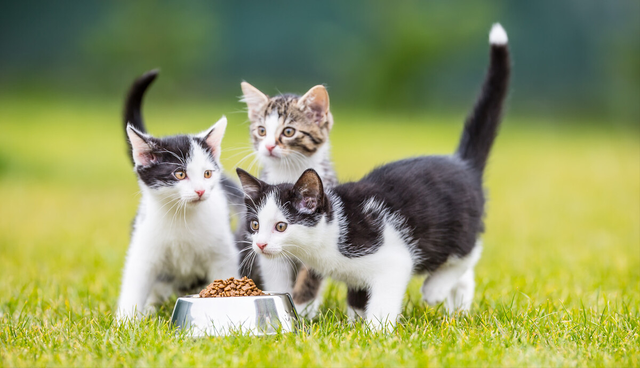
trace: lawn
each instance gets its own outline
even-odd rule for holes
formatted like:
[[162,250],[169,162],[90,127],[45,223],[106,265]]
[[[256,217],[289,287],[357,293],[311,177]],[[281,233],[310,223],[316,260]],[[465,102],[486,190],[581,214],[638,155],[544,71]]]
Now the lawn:
[[[471,314],[449,318],[438,308],[430,308],[420,301],[420,280],[413,280],[406,298],[403,322],[389,335],[368,332],[362,325],[347,323],[344,285],[331,284],[319,320],[305,322],[305,332],[261,338],[238,336],[192,340],[176,334],[168,322],[173,304],[168,301],[156,316],[134,325],[116,327],[112,321],[131,224],[139,198],[137,184],[125,153],[119,103],[110,103],[5,99],[0,101],[0,366],[499,366],[638,366],[640,362],[640,133],[637,128],[614,128],[598,121],[557,122],[507,115],[487,170],[489,197],[484,253],[477,269],[477,290]],[[336,109],[332,153],[341,180],[357,179],[378,164],[414,155],[451,152],[456,145],[464,114],[443,116],[376,114]],[[153,134],[202,131],[226,112],[230,122],[223,146],[223,163],[229,173],[248,152],[247,122],[239,104],[225,106],[148,103],[147,125]]]

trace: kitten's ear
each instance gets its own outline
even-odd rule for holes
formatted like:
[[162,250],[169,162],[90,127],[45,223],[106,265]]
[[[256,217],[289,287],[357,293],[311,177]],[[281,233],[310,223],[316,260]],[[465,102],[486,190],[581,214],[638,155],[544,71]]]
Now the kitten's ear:
[[322,181],[316,171],[312,169],[307,169],[301,176],[295,184],[293,188],[294,193],[296,193],[296,197],[293,204],[298,211],[302,213],[311,214],[315,212],[317,208],[323,205],[325,196]]
[[221,150],[221,144],[226,128],[227,124],[227,120],[225,116],[221,116],[223,117],[217,122],[208,130],[198,135],[200,138],[204,139],[207,145],[210,149],[214,159],[218,160],[220,158]]
[[146,166],[150,164],[156,160],[156,158],[152,152],[152,148],[149,139],[150,137],[145,134],[140,132],[134,128],[133,128],[131,124],[128,124],[126,130],[132,149],[132,154],[134,162],[136,166]]
[[250,84],[243,81],[241,84],[243,95],[241,101],[246,103],[249,110],[249,118],[252,119],[259,115],[263,110],[266,106],[269,100],[268,96],[264,94],[256,88]]
[[326,88],[322,85],[317,85],[309,90],[306,94],[299,99],[298,103],[298,107],[303,110],[310,110],[312,114],[311,117],[316,124],[320,125],[327,120],[331,120],[329,116],[330,115],[329,108],[329,96]]
[[250,198],[254,198],[258,197],[260,193],[264,188],[267,184],[256,178],[247,172],[240,168],[236,168],[236,171],[241,183],[244,193],[250,197]]

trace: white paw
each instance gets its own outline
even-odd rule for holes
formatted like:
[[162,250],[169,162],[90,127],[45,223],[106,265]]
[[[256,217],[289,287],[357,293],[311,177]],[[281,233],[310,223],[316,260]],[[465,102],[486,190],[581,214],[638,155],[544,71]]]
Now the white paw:
[[120,309],[116,312],[115,318],[115,322],[117,326],[123,325],[136,320],[138,316],[134,309],[132,309],[128,312],[124,310]]
[[361,319],[365,319],[365,312],[363,309],[359,309],[351,307],[352,306],[347,306],[347,316],[349,321],[351,322],[355,322]]
[[316,317],[318,313],[320,301],[317,298],[306,303],[299,304],[295,304],[295,308],[299,315],[303,317],[308,319],[312,319]]
[[368,328],[373,331],[378,332],[390,333],[394,331],[395,325],[395,321],[391,321],[388,319],[381,319],[373,317],[373,318],[368,319],[366,323]]
[[440,285],[432,283],[433,284],[426,284],[422,291],[423,295],[423,300],[428,304],[432,306],[437,305],[441,303],[446,299],[450,292],[451,288],[449,287],[443,287]]

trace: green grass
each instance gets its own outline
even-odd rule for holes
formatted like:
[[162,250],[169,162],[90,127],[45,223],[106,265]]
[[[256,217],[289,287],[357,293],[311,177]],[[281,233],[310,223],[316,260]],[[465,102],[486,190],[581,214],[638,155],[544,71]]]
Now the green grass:
[[[158,314],[136,325],[115,327],[113,317],[130,226],[139,198],[136,181],[126,157],[118,104],[62,103],[4,100],[0,109],[0,366],[395,366],[636,366],[640,365],[640,141],[637,127],[614,130],[597,122],[562,125],[507,116],[489,164],[486,181],[490,196],[484,254],[477,268],[477,291],[471,315],[451,318],[419,301],[420,280],[413,280],[407,294],[404,321],[389,335],[368,332],[362,325],[347,323],[344,285],[334,284],[328,289],[322,317],[315,321],[306,321],[306,332],[262,338],[237,336],[194,340],[176,335],[168,324],[173,302],[165,303]],[[457,141],[463,116],[394,116],[336,110],[332,142],[335,165],[342,180],[357,179],[378,164],[418,154],[451,152]],[[234,148],[248,146],[247,124],[239,106],[223,107],[148,104],[147,122],[152,133],[196,132],[206,128],[226,112],[230,121],[223,152],[225,168],[230,172],[246,152]]]

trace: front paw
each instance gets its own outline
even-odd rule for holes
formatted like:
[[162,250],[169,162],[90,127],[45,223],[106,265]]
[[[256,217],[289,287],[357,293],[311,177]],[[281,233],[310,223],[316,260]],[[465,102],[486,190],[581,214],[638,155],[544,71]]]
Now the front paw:
[[131,311],[127,311],[119,308],[115,315],[115,321],[116,325],[120,326],[135,321],[137,316],[133,309]]
[[373,317],[367,320],[366,323],[367,327],[372,331],[377,332],[390,333],[394,331],[395,327],[395,321],[387,319],[381,319]]
[[299,304],[295,303],[295,308],[299,315],[303,317],[308,319],[312,319],[316,317],[318,313],[319,307],[319,300],[315,299],[308,302]]
[[423,288],[422,292],[423,294],[423,299],[428,305],[435,306],[443,302],[447,297],[450,291],[450,288],[440,287],[439,285],[435,285],[435,286]]
[[365,318],[365,311],[362,309],[355,308],[351,306],[347,306],[347,316],[349,321],[352,322],[357,322],[355,321],[361,320]]

